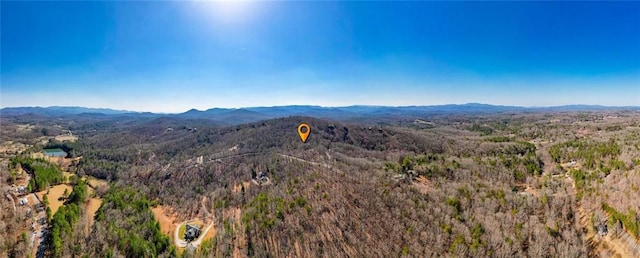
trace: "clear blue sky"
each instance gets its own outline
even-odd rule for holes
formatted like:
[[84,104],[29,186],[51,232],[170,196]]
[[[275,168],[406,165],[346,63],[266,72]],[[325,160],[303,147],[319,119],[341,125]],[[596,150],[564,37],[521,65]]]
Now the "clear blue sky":
[[537,106],[573,104],[640,105],[640,2],[266,2],[185,2],[117,1],[11,2],[3,1],[1,8],[1,106],[48,106],[52,105],[102,107],[143,111],[180,112],[193,108],[265,106],[299,104],[331,106],[356,105],[426,105],[475,102],[506,105]]

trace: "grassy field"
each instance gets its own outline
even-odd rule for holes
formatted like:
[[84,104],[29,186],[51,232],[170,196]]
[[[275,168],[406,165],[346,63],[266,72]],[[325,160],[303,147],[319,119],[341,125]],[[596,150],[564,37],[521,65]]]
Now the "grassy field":
[[[48,190],[49,191],[48,198],[49,205],[47,206],[51,209],[52,213],[52,216],[59,208],[59,207],[63,205],[64,201],[65,200],[59,200],[59,199],[63,194],[66,188],[68,194],[70,194],[72,190],[72,187],[68,185],[64,184],[60,184],[52,187]],[[41,201],[43,200],[43,195],[47,194],[47,189],[43,191],[37,192],[36,194]]]
[[179,229],[179,233],[178,235],[180,239],[183,239],[184,236],[186,231],[186,224],[182,224]]

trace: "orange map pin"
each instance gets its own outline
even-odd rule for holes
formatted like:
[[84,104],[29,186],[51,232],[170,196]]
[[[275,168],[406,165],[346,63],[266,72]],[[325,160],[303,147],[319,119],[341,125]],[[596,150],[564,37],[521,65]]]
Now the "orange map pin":
[[310,133],[310,126],[305,123],[301,123],[298,127],[298,133],[303,143],[307,143],[306,142]]

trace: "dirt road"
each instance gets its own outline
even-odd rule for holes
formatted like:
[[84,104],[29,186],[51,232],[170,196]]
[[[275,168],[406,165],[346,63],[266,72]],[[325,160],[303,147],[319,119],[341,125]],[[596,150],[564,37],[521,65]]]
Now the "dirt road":
[[199,246],[207,234],[212,228],[215,224],[215,218],[214,214],[210,213],[206,207],[206,201],[208,197],[204,196],[201,201],[202,208],[205,214],[205,217],[210,217],[211,221],[204,229],[201,233],[197,239],[189,243],[181,238],[179,234],[180,227],[185,224],[192,222],[197,220],[191,220],[185,221],[181,223],[175,228],[174,233],[174,238],[176,246],[182,248],[186,247],[188,243],[195,247]]
[[284,154],[278,153],[279,156],[287,158],[291,160],[295,160],[307,163],[318,166],[322,166],[326,168],[331,168],[331,166],[327,164],[323,163],[313,162],[315,161],[310,161],[299,158],[292,156]]

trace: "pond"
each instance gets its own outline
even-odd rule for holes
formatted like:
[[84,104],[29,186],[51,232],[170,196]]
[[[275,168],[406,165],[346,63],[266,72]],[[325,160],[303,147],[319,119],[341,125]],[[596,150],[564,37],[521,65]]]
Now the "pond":
[[45,155],[51,157],[66,157],[67,155],[67,153],[63,150],[59,148],[54,148],[56,149],[45,149],[43,150]]

